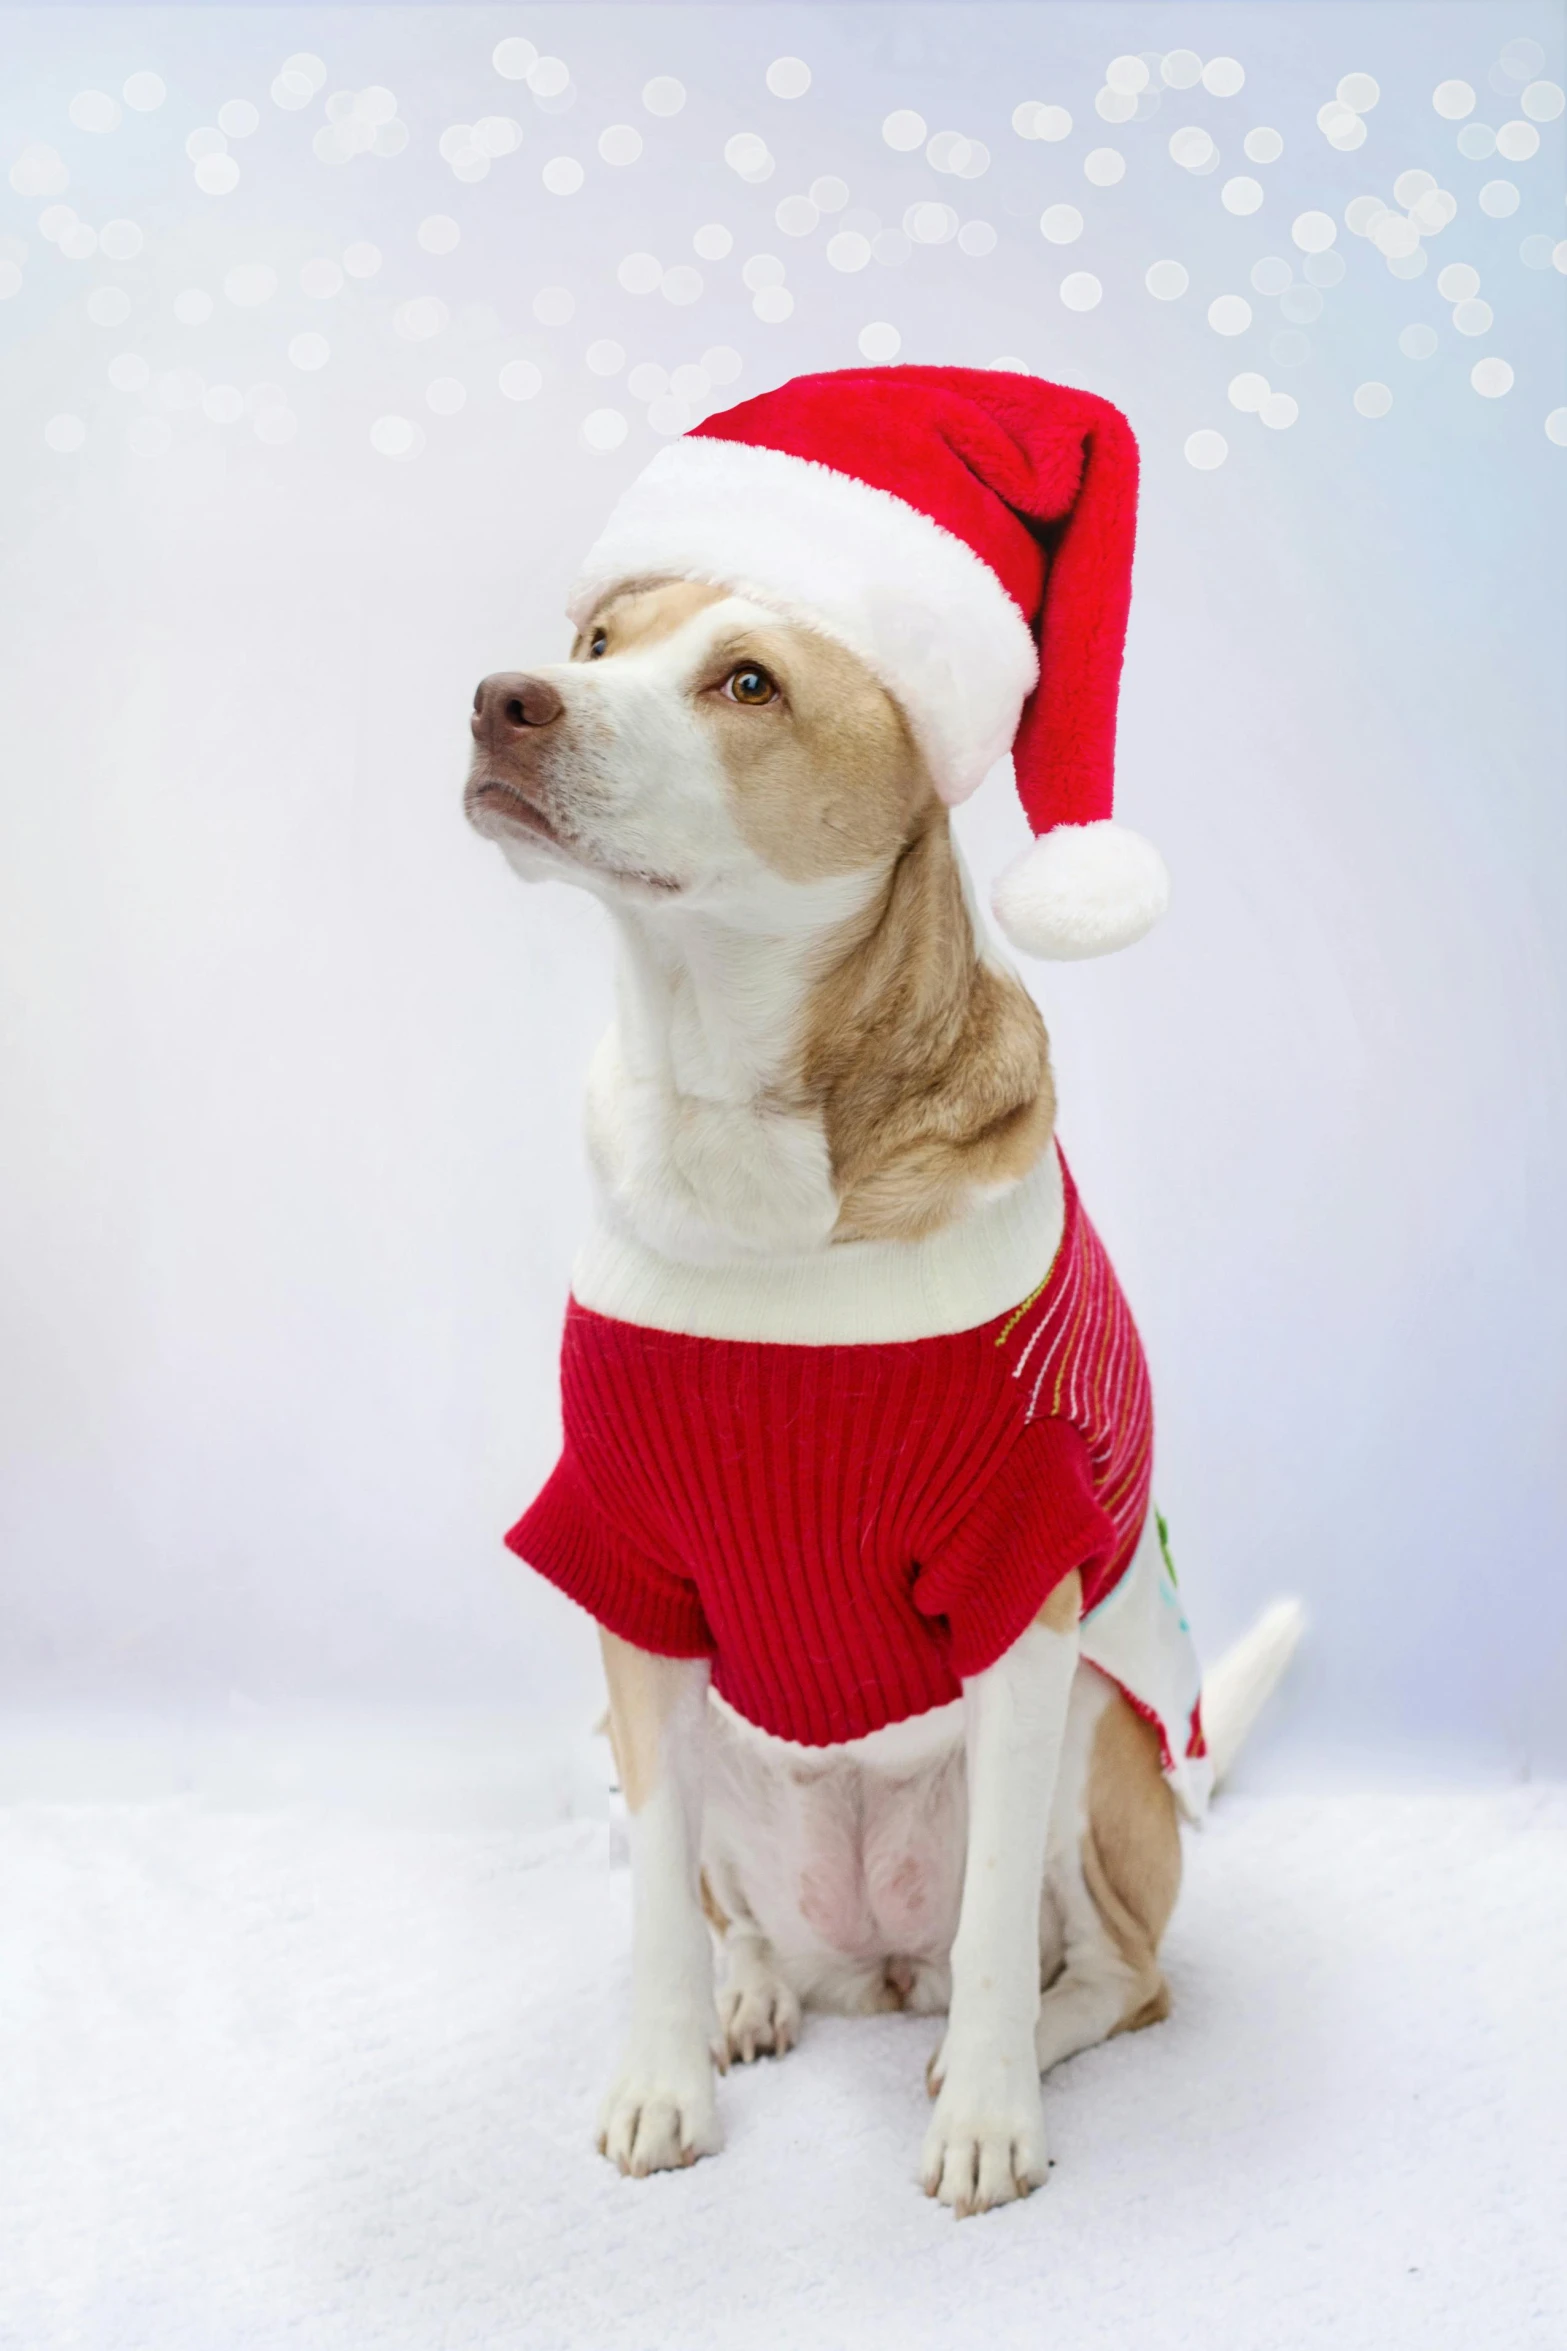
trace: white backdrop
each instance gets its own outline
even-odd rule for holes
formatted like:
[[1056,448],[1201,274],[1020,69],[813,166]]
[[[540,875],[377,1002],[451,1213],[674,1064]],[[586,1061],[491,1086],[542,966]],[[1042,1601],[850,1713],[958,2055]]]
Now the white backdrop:
[[[552,1723],[592,1704],[592,1634],[499,1547],[553,1456],[555,1335],[584,1200],[577,1097],[607,997],[607,930],[587,900],[521,889],[459,821],[468,695],[482,673],[563,651],[562,586],[611,499],[671,426],[804,368],[855,363],[866,327],[895,330],[905,359],[1018,362],[1118,399],[1144,442],[1146,493],[1119,756],[1123,810],[1166,849],[1177,895],[1161,932],[1111,964],[1030,972],[1056,1046],[1065,1144],[1139,1314],[1157,1375],[1161,1493],[1198,1632],[1212,1647],[1279,1589],[1305,1595],[1315,1627],[1278,1734],[1303,1759],[1391,1742],[1407,1757],[1539,1767],[1567,1760],[1567,1582],[1562,1513],[1563,1033],[1563,134],[1558,10],[1280,6],[10,12],[0,112],[3,564],[4,1442],[0,1684],[13,1707],[489,1707]],[[1456,198],[1418,276],[1344,221],[1360,193],[1402,218],[1426,186]],[[1000,774],[961,821],[982,877],[1016,848],[1022,823]],[[969,140],[957,172],[883,136],[898,110]],[[1129,120],[1094,104],[1110,60],[1148,53],[1152,78]],[[565,89],[496,73],[503,38],[565,60]],[[1325,212],[1347,272],[1313,286],[1297,221]],[[826,176],[848,200],[796,236],[777,210]],[[1465,152],[1460,127],[1538,126],[1535,153]],[[1299,410],[1269,427],[1226,393],[1248,371]],[[1357,142],[1354,111],[1316,118],[1351,72],[1381,84]],[[1032,99],[1071,113],[1065,138],[1019,137],[1013,110]],[[506,117],[520,136],[477,171],[473,125]],[[1169,153],[1177,130],[1207,131],[1218,163],[1189,171]],[[644,254],[686,277],[629,292],[625,259]],[[736,133],[763,141],[771,174],[725,162]],[[801,96],[768,89],[778,57],[810,66]],[[1069,248],[1037,227],[1056,205],[1083,216]],[[1146,271],[1179,260],[1187,290],[1156,300]],[[1217,469],[1186,461],[1192,433],[1225,436]],[[1477,93],[1467,117],[1432,107],[1452,79]],[[634,162],[603,159],[610,126],[638,132]],[[1249,311],[1233,336],[1208,323],[1225,294]],[[1244,139],[1276,127],[1283,156],[1254,164]],[[1486,357],[1512,370],[1500,397],[1471,382]],[[233,100],[253,102],[256,128],[218,130]],[[1193,87],[1175,42],[1221,67]],[[1252,276],[1270,258],[1292,272],[1283,297]],[[1086,311],[1060,298],[1074,274],[1100,288]]]

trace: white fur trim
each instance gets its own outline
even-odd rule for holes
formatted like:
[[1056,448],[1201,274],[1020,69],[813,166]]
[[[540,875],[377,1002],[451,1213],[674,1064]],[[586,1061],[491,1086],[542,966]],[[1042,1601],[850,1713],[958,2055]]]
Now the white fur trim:
[[1083,959],[1116,950],[1142,937],[1164,913],[1169,899],[1169,876],[1159,851],[1137,832],[1106,819],[1079,825],[1060,825],[1042,836],[1001,877],[993,890],[993,909],[1004,935],[1019,951],[1054,960]]
[[949,805],[964,800],[1011,745],[1022,707],[1038,676],[1038,651],[1024,617],[991,569],[964,542],[903,500],[820,464],[752,445],[687,437],[662,450],[625,492],[573,584],[567,610],[578,624],[614,586],[637,579],[692,578],[723,585],[827,632],[857,654],[899,699],[916,731],[938,789]]

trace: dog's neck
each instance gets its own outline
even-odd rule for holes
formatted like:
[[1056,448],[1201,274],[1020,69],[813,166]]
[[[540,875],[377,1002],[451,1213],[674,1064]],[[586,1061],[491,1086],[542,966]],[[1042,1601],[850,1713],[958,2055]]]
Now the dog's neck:
[[609,1214],[649,1246],[676,1260],[704,1264],[815,1252],[848,1240],[921,1239],[1022,1178],[1050,1141],[1054,1107],[1043,1024],[1019,982],[982,944],[956,850],[940,815],[883,868],[828,882],[785,886],[741,920],[692,909],[614,907],[619,941],[616,1018],[595,1059],[589,1083],[588,1143]]

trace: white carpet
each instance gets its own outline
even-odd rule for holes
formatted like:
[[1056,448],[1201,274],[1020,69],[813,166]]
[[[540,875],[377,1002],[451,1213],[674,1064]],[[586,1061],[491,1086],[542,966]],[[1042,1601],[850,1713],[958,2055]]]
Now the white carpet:
[[1187,1886],[1167,1948],[1176,2006],[1169,2023],[1074,2061],[1046,2087],[1055,2172],[1028,2204],[958,2225],[914,2187],[932,2021],[810,2021],[800,2050],[721,2085],[727,2152],[687,2173],[626,2183],[593,2153],[590,2127],[624,2006],[629,1888],[599,1823],[532,1832],[373,1823],[339,1809],[219,1810],[194,1800],[121,1807],[23,1803],[0,1807],[0,2343],[38,2351],[752,2351],[1211,2348],[1215,2351],[1558,2351],[1567,2340],[1563,2115],[1567,2113],[1567,1788],[1502,1794],[1228,1798],[1189,1853]]

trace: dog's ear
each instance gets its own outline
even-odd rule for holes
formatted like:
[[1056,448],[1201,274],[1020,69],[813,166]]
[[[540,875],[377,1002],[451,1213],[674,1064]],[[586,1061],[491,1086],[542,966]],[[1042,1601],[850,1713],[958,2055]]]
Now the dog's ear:
[[835,1238],[917,1239],[957,1214],[974,1186],[1014,1181],[1028,1172],[1051,1142],[1055,1106],[1047,1034],[1037,1008],[1015,975],[979,958],[945,812],[937,812],[898,863],[880,919],[861,944],[818,986],[810,1010],[803,1064],[805,1089],[821,1105],[840,1212]]

